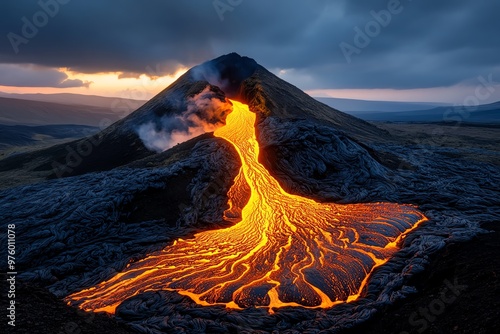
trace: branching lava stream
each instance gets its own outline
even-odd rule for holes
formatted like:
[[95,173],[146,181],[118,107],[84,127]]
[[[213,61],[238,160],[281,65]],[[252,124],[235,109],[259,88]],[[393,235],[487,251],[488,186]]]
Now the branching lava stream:
[[286,306],[319,307],[325,308],[358,298],[373,269],[385,263],[398,249],[398,241],[420,223],[426,220],[425,216],[412,206],[389,203],[356,204],[344,205],[328,203],[319,203],[310,199],[286,193],[259,161],[259,145],[256,139],[254,126],[256,115],[250,111],[247,105],[232,100],[233,110],[226,119],[226,125],[215,131],[215,136],[226,139],[234,145],[241,159],[242,167],[228,195],[235,196],[247,183],[250,190],[250,199],[241,211],[241,221],[229,228],[198,233],[192,240],[177,239],[173,244],[130,265],[122,272],[94,287],[69,295],[65,300],[86,310],[114,312],[117,306],[127,298],[148,290],[170,290],[189,297],[201,305],[224,305],[230,308],[243,308],[251,306],[275,308]]

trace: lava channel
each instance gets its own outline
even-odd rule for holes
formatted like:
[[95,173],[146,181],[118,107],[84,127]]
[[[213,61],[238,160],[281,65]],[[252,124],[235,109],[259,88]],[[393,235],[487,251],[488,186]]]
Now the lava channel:
[[229,193],[229,197],[241,194],[244,188],[250,188],[250,198],[241,211],[241,221],[229,228],[200,232],[190,240],[177,239],[173,244],[138,261],[130,264],[124,271],[94,287],[69,295],[66,301],[88,311],[104,311],[113,314],[117,306],[126,299],[143,292],[154,290],[170,290],[189,297],[199,305],[224,305],[229,308],[267,307],[271,313],[273,308],[291,306],[328,308],[340,303],[352,301],[358,298],[373,269],[387,262],[398,249],[399,240],[427,218],[413,206],[390,203],[348,204],[319,203],[310,199],[287,193],[258,160],[259,145],[256,139],[254,126],[256,117],[245,104],[233,101],[233,110],[226,119],[226,125],[216,130],[215,135],[232,143],[240,156],[242,166]]

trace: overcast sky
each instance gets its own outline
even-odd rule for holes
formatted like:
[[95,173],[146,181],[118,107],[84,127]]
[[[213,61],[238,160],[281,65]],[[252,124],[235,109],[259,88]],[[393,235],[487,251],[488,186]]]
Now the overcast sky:
[[157,0],[143,1],[121,0],[2,0],[0,4],[0,87],[51,87],[62,90],[77,87],[93,89],[92,74],[114,72],[117,81],[146,74],[156,76],[174,76],[180,70],[233,51],[253,58],[259,63],[302,89],[319,94],[339,91],[384,92],[407,94],[413,91],[428,94],[427,100],[445,99],[459,101],[474,93],[484,80],[492,82],[487,88],[491,96],[481,91],[481,102],[500,97],[500,58],[500,2],[489,0],[389,0],[328,1],[324,0],[295,1],[285,0],[196,0],[177,1]]

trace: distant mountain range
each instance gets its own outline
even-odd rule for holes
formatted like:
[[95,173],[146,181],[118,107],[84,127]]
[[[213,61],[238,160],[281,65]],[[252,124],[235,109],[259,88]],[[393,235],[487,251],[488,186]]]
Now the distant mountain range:
[[382,101],[360,100],[354,99],[332,98],[315,97],[315,99],[327,105],[347,113],[357,116],[358,114],[362,114],[374,112],[400,112],[418,110],[425,110],[440,107],[448,106],[449,104],[432,102],[409,102],[387,101]]
[[449,122],[454,123],[458,122],[469,123],[500,123],[500,102],[474,107],[453,106],[439,107],[427,110],[419,110],[396,112],[364,113],[357,114],[356,116],[365,120],[372,121],[410,122]]
[[329,98],[315,98],[319,101],[367,121],[411,122],[450,122],[454,123],[458,122],[473,123],[500,123],[500,102],[482,105],[475,107],[454,106],[450,104],[410,102],[375,101]]
[[[7,125],[42,125],[71,124],[102,127],[103,124],[110,124],[126,116],[143,104],[143,101],[131,100],[121,100],[116,98],[112,98],[71,94],[53,94],[49,95],[39,94],[13,94],[14,98],[0,97],[0,124]],[[9,94],[1,93],[0,95],[8,96]]]
[[46,102],[68,105],[80,105],[104,108],[108,109],[118,105],[119,103],[124,104],[123,102],[125,101],[136,109],[148,101],[142,100],[136,100],[117,97],[107,97],[101,96],[66,93],[48,94],[20,94],[0,92],[0,97],[15,99]]
[[[147,101],[88,95],[66,93],[54,94],[12,94],[0,92],[0,124],[9,125],[38,125],[73,124],[98,127],[102,125],[103,119],[108,123],[116,121],[126,116],[143,105]],[[376,101],[334,98],[323,98],[317,97],[316,100],[336,109],[368,121],[415,122],[454,122],[458,121],[473,123],[500,123],[500,102],[480,106],[476,108],[464,107],[432,102],[412,102]]]

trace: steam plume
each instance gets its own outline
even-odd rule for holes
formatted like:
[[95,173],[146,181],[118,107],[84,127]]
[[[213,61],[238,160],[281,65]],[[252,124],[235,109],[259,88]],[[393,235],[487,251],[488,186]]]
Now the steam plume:
[[232,104],[228,101],[222,101],[210,89],[208,85],[203,91],[187,99],[187,110],[179,115],[174,115],[164,116],[154,122],[150,122],[140,125],[137,129],[137,133],[144,144],[149,149],[158,152],[164,151],[174,146],[204,133],[214,131],[225,124],[225,119],[228,113],[232,112]]

